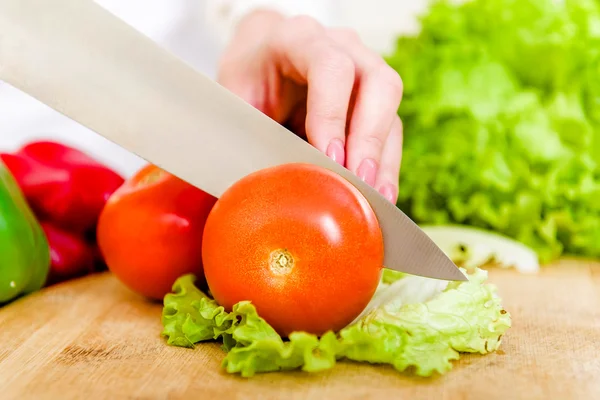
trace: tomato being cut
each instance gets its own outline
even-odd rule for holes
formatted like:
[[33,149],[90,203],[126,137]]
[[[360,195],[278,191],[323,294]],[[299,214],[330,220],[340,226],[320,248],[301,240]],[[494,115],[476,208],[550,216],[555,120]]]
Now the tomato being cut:
[[349,182],[337,174],[317,166],[305,164],[287,164],[262,170],[247,176],[232,185],[218,200],[207,219],[203,241],[203,257],[205,276],[210,290],[216,301],[229,311],[236,302],[250,300],[257,309],[258,314],[284,337],[295,331],[303,331],[320,335],[329,330],[337,331],[351,322],[364,309],[376,290],[383,267],[383,238],[376,216],[364,196]]
[[97,243],[110,271],[130,289],[147,297],[160,300],[169,292],[176,279],[182,275],[192,273],[202,282],[203,272],[201,248],[203,231],[207,216],[215,202],[216,198],[153,165],[148,165],[123,184],[109,199],[100,216],[97,229]]

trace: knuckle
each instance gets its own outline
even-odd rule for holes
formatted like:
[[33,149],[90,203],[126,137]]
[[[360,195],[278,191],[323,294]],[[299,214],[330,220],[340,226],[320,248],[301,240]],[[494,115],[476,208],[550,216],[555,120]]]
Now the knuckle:
[[403,145],[403,125],[402,121],[399,116],[396,115],[391,129],[387,141],[386,146],[390,144],[397,144],[398,149],[401,153]]
[[340,51],[336,47],[329,45],[322,47],[322,52],[320,57],[320,63],[324,68],[345,74],[355,74],[355,65],[352,59],[346,54]]
[[343,41],[350,43],[360,43],[361,39],[357,32],[355,30],[348,28],[339,28],[332,30],[332,31],[337,38]]
[[404,131],[404,127],[402,119],[397,115],[396,116],[396,122],[398,129],[397,128],[397,133],[402,139]]
[[385,83],[396,95],[400,96],[403,92],[403,82],[400,76],[397,71],[396,71],[384,62],[381,68],[380,73],[381,78]]
[[321,121],[325,121],[329,124],[335,126],[345,126],[346,120],[345,116],[337,112],[335,106],[331,105],[331,106],[320,107],[319,109],[315,111],[315,116]]
[[321,25],[317,20],[312,17],[305,15],[294,16],[289,18],[289,22],[290,26],[295,30],[305,33],[312,33],[320,31],[323,27]]
[[399,74],[383,60],[379,56],[370,63],[370,67],[368,69],[368,73],[373,79],[377,79],[379,83],[392,92],[399,100],[403,92],[403,83]]
[[288,48],[292,46],[297,47],[307,47],[324,41],[322,39],[325,28],[316,20],[309,16],[303,15],[299,15],[288,18],[282,27],[282,30],[269,40],[278,44],[278,48]]
[[372,149],[373,153],[379,155],[382,151],[384,146],[384,142],[382,138],[376,135],[368,135],[362,138],[363,145],[367,148]]

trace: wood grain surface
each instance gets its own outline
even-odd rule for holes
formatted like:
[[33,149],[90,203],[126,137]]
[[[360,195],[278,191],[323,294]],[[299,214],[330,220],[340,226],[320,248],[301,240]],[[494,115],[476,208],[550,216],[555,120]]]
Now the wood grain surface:
[[490,270],[490,281],[498,286],[506,308],[513,315],[513,326],[505,336],[500,352],[486,356],[464,355],[447,375],[430,379],[421,379],[399,373],[389,367],[340,362],[331,372],[308,374],[300,372],[270,373],[246,379],[224,373],[220,368],[223,353],[216,343],[203,344],[193,350],[167,346],[161,337],[160,304],[149,303],[126,289],[110,274],[97,275],[53,287],[15,302],[0,310],[0,399],[229,399],[442,399],[446,400],[463,399],[491,400],[498,399],[600,399],[600,263],[569,260],[545,267],[538,276],[525,276],[509,270]]

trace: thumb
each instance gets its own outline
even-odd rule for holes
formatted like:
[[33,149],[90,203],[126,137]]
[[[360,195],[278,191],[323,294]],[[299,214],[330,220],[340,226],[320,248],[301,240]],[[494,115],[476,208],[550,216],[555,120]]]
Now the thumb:
[[216,81],[222,86],[233,93],[252,106],[264,113],[266,113],[266,100],[263,92],[260,88],[260,85],[256,85],[257,79],[238,73],[232,73],[225,70],[221,70]]
[[236,63],[236,66],[231,67],[224,65],[219,74],[218,79],[218,83],[235,94],[242,99],[280,124],[285,124],[300,106],[305,106],[306,102],[306,90],[299,88],[294,82],[282,78],[277,68],[263,68],[271,72],[262,73],[246,71],[240,71],[239,67],[240,63]]

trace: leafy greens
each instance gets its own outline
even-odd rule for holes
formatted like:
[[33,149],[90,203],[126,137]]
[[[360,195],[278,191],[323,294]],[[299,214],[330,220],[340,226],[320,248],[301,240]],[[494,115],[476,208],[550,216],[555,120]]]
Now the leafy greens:
[[495,287],[485,283],[487,271],[476,269],[467,282],[448,282],[402,274],[384,273],[379,289],[362,317],[339,332],[328,332],[320,337],[303,332],[295,332],[285,341],[257,313],[253,305],[247,301],[237,303],[229,313],[194,285],[195,278],[189,274],[178,279],[173,287],[173,292],[165,296],[162,321],[168,345],[191,347],[202,341],[222,340],[226,354],[222,364],[227,372],[249,377],[257,373],[297,369],[309,372],[316,372],[333,368],[338,360],[343,359],[391,365],[400,372],[412,367],[418,376],[428,376],[449,371],[461,352],[486,354],[495,350],[500,346],[502,336],[511,325],[510,314],[503,309]]
[[473,0],[464,2],[436,1],[421,19],[421,32],[415,36],[398,38],[395,51],[386,60],[403,78],[405,90],[399,112],[405,127],[402,173],[398,205],[418,223],[437,224],[459,223],[490,229],[516,239],[534,249],[542,262],[550,261],[565,253],[600,257],[600,166],[600,0]]

